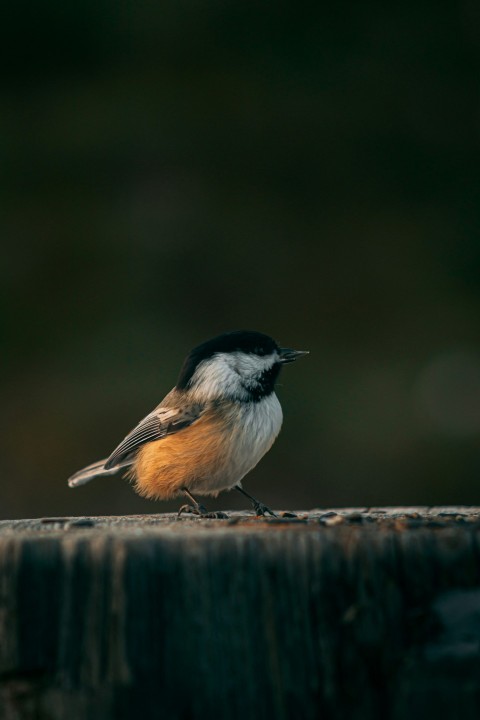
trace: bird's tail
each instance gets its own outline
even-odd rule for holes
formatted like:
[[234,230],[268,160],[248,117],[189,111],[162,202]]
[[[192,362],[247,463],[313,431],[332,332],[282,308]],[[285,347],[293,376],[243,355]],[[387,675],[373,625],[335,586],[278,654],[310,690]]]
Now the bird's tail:
[[105,469],[105,464],[108,458],[106,458],[91,464],[73,474],[68,480],[68,485],[71,487],[76,487],[84,484],[97,477],[104,476],[109,476],[115,474],[120,470],[131,465],[132,461],[127,461],[109,469]]

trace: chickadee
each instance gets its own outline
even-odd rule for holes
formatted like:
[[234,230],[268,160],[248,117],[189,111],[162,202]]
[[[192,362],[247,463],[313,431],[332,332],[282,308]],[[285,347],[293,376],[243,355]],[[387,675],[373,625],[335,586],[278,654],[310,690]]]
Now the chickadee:
[[242,488],[241,481],[271,447],[281,428],[282,410],[274,389],[282,365],[294,361],[308,352],[279,347],[271,337],[255,331],[236,331],[222,334],[194,348],[186,358],[176,385],[156,408],[131,431],[109,457],[92,464],[71,476],[68,481],[70,487],[80,486],[98,476],[108,476],[127,468],[139,494],[147,498],[167,500],[183,493],[193,505],[183,505],[179,512],[186,511],[201,515],[209,515],[192,494],[216,496],[222,491],[234,488],[250,499],[257,515],[274,514],[268,507],[254,499]]

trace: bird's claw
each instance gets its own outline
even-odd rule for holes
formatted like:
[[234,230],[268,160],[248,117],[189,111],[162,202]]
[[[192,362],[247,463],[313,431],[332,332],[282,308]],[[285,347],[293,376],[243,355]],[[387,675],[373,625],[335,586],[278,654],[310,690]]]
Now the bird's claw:
[[183,513],[188,514],[192,514],[202,516],[208,513],[206,509],[203,505],[198,505],[196,506],[188,504],[183,504],[179,509],[177,514],[177,518],[180,517]]
[[204,506],[200,504],[196,506],[187,504],[181,506],[177,514],[177,520],[183,513],[188,514],[192,514],[205,519],[228,519],[228,517],[224,512],[218,511],[209,512]]
[[278,516],[269,508],[264,504],[260,502],[256,501],[254,504],[254,509],[257,517],[264,517],[268,514],[274,517]]

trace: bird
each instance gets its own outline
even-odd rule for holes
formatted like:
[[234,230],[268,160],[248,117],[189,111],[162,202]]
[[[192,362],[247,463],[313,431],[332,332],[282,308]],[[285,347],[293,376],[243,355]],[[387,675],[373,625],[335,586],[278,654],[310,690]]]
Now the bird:
[[196,495],[216,497],[221,491],[236,489],[250,500],[257,516],[276,515],[272,510],[249,494],[242,486],[242,480],[269,450],[280,432],[283,419],[282,408],[275,392],[275,384],[283,365],[295,361],[309,352],[279,346],[271,336],[256,331],[238,330],[223,333],[193,348],[186,357],[175,386],[152,412],[137,424],[108,457],[91,464],[71,476],[67,484],[73,488],[84,484],[97,477],[109,476],[123,470],[140,496],[156,500],[166,500],[184,496],[189,501],[180,507],[179,514],[190,513],[202,517],[227,517],[225,513],[209,513],[197,499]]

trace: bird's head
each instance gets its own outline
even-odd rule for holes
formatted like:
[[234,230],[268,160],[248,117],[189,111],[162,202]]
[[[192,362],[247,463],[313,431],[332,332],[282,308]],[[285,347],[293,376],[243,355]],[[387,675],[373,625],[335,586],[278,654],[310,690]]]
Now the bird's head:
[[281,347],[270,336],[254,331],[235,331],[221,334],[194,348],[186,358],[176,386],[178,390],[189,391],[198,399],[224,399],[248,402],[260,400],[273,392],[276,380],[283,364],[291,362],[308,353]]

